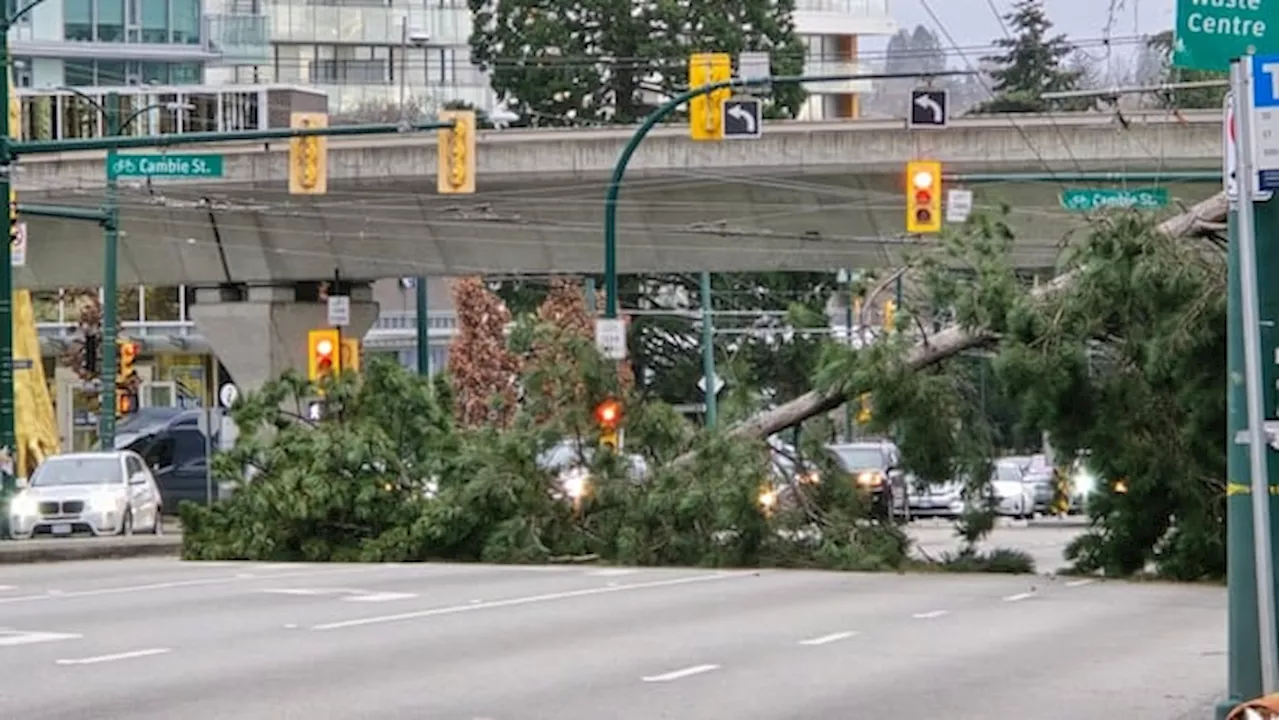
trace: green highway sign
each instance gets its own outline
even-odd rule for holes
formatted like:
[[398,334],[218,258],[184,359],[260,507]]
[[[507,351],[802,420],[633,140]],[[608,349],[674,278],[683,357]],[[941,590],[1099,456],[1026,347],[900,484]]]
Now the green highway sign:
[[1119,208],[1156,209],[1166,206],[1169,201],[1168,191],[1164,188],[1141,188],[1137,189],[1065,189],[1060,195],[1060,202],[1063,208],[1073,211],[1084,211]]
[[223,176],[223,159],[222,155],[196,154],[144,154],[130,155],[110,154],[107,161],[107,179],[131,177],[206,178],[218,178]]
[[1227,72],[1232,59],[1246,54],[1251,46],[1257,54],[1273,54],[1280,50],[1277,31],[1280,24],[1277,0],[1177,0],[1176,24],[1174,30],[1173,66],[1186,69]]

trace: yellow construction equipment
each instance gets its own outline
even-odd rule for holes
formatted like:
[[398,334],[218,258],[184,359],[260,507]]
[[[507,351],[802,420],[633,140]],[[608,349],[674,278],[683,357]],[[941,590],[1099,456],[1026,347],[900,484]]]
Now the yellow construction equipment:
[[[31,295],[29,290],[14,290],[13,295],[13,340],[15,419],[15,433],[18,446],[14,454],[15,474],[19,477],[27,477],[44,458],[57,453],[60,446],[53,402],[43,364]],[[12,75],[12,64],[10,56],[8,84],[9,89],[8,106],[10,136],[15,139],[21,139],[20,108]]]

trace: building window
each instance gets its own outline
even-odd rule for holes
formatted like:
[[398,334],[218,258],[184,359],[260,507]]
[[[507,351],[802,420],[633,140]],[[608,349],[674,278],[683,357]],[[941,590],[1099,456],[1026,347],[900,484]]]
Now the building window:
[[[27,4],[18,0],[7,0],[8,17],[12,17],[17,11]],[[32,12],[27,12],[13,24],[16,25],[31,25],[31,20]]]
[[334,85],[389,85],[395,77],[391,49],[387,47],[361,46],[317,46],[314,54],[319,59],[309,62],[311,83]]
[[131,2],[141,2],[140,14],[141,42],[149,44],[163,44],[168,42],[169,26],[169,0],[131,0]]
[[64,65],[64,83],[72,87],[137,85],[143,83],[152,83],[162,85],[188,85],[201,83],[203,66],[198,62],[150,62],[94,60],[65,60]]
[[172,42],[179,44],[200,44],[200,28],[201,6],[200,0],[171,0],[172,12]]
[[93,41],[93,17],[92,0],[64,0],[64,38],[70,41],[89,42]]
[[96,40],[103,42],[124,42],[124,4],[122,0],[96,0],[97,20],[96,26],[97,34]]

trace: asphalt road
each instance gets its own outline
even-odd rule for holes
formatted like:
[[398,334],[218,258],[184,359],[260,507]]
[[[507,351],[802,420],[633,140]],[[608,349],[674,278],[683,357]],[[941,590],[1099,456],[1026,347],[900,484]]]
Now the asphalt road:
[[[1033,557],[1037,573],[1053,573],[1071,566],[1064,558],[1064,552],[1068,544],[1084,530],[1084,523],[1075,517],[1060,521],[1056,519],[1034,521],[1030,523],[999,519],[996,527],[978,546],[982,551],[1000,548],[1020,550]],[[914,541],[916,554],[926,558],[941,559],[944,553],[957,551],[961,545],[952,521],[940,519],[921,519],[910,524],[907,531]]]
[[447,720],[814,720],[934,717],[977,720],[1123,718],[1130,720],[1204,719],[1225,683],[1225,594],[1221,588],[988,575],[874,575],[784,571],[657,570],[430,565],[315,565],[202,563],[152,558],[0,567],[0,704],[4,717],[38,720],[364,719]]

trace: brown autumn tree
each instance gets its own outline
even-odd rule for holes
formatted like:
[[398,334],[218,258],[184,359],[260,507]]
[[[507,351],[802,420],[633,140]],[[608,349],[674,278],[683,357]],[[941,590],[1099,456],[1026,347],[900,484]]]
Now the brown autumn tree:
[[[530,365],[558,372],[548,372],[543,376],[542,393],[557,398],[559,403],[584,406],[593,399],[585,383],[580,358],[575,356],[576,349],[582,347],[581,341],[594,342],[594,318],[587,307],[583,286],[575,279],[556,278],[552,281],[550,291],[536,313],[540,330],[533,342],[530,354]],[[617,363],[618,385],[624,395],[631,390],[634,380],[629,362],[624,361]],[[598,299],[597,306],[603,304],[603,299]]]
[[508,425],[517,407],[517,381],[521,366],[520,359],[508,350],[505,335],[511,316],[504,304],[478,276],[459,280],[453,287],[454,305],[458,320],[458,330],[451,344],[448,365],[454,393],[454,405],[457,421],[464,426]]

